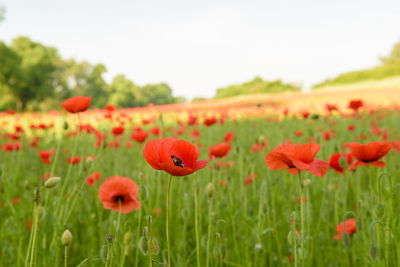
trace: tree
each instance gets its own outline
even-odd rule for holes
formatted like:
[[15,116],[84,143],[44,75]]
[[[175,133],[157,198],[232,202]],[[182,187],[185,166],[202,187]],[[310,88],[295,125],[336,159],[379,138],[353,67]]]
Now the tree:
[[45,46],[39,43],[31,41],[28,37],[18,37],[12,41],[11,48],[20,58],[21,60],[19,67],[19,74],[17,78],[10,88],[10,92],[19,102],[19,106],[23,109],[25,109],[27,104],[33,100],[41,101],[54,95],[54,88],[58,86],[58,80],[57,71],[62,62],[62,60],[55,48]]
[[128,79],[122,74],[115,76],[110,85],[109,93],[110,97],[109,99],[109,103],[119,107],[133,107],[137,105],[137,102],[141,97],[139,86],[135,85],[132,81]]
[[142,106],[149,104],[147,103],[153,103],[151,104],[158,105],[169,104],[174,103],[174,99],[172,95],[172,90],[167,83],[161,83],[159,84],[149,84],[142,87],[140,89],[142,96],[143,96],[140,102],[141,107]]
[[388,57],[384,57],[380,58],[381,62],[385,65],[392,64],[400,64],[400,41],[393,46],[393,47]]

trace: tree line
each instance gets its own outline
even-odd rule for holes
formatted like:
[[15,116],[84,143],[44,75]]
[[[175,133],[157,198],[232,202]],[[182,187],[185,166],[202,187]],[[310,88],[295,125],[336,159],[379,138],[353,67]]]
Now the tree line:
[[115,76],[109,84],[103,77],[107,70],[103,64],[92,64],[86,61],[79,62],[73,59],[62,59],[56,48],[47,46],[33,41],[27,37],[17,37],[8,45],[0,40],[0,110],[10,109],[25,110],[58,109],[60,102],[75,95],[92,96],[92,107],[103,108],[107,103],[120,107],[136,107],[145,106],[151,103],[158,105],[175,103],[185,101],[182,97],[174,97],[170,86],[166,83],[150,84],[139,86],[122,74]]

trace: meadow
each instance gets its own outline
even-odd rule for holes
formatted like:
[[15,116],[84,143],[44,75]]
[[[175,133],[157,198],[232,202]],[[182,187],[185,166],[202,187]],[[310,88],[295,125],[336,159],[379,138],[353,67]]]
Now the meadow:
[[[386,106],[364,101],[359,109],[348,108],[347,104],[326,106],[330,102],[320,102],[318,108],[295,110],[275,102],[270,105],[238,104],[227,107],[206,106],[190,108],[182,105],[131,109],[116,109],[110,105],[104,109],[92,109],[82,112],[17,113],[11,110],[0,115],[0,266],[279,266],[400,266],[400,158],[399,105]],[[174,138],[186,141],[199,149],[199,160],[206,160],[208,165],[185,176],[169,175],[187,166],[186,157],[192,157],[196,150],[191,147],[178,158],[171,154],[172,167],[149,162],[143,152],[151,140]],[[289,158],[273,163],[271,158],[275,149],[283,144],[315,144],[320,146],[315,156],[315,145],[305,157],[318,159],[318,168],[313,170]],[[126,177],[137,185],[126,205],[127,198],[117,197],[107,204],[100,189],[104,184],[105,197],[119,190],[132,190],[124,185],[106,188],[106,180],[116,176]],[[377,146],[362,150],[370,158],[362,160],[353,143],[366,144],[377,141],[386,146],[385,154]],[[287,164],[291,173],[281,164]],[[156,170],[155,165],[164,170]]]

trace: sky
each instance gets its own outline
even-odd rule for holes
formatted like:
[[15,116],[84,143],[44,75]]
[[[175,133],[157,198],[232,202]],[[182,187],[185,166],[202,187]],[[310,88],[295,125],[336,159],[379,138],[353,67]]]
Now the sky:
[[379,57],[387,55],[395,43],[400,41],[400,0],[296,0],[232,1],[204,0],[200,1],[182,0],[112,0],[0,0],[0,4],[6,8],[5,21],[0,23],[0,40],[10,43],[13,38],[23,35],[49,46],[54,46],[64,58],[71,58],[88,61],[93,64],[102,63],[107,67],[106,81],[110,81],[116,74],[124,74],[138,85],[165,82],[172,87],[174,95],[188,97],[212,97],[217,89],[228,85],[245,82],[259,76],[267,80],[281,79],[286,82],[301,84],[306,91],[314,84],[348,71],[372,67],[379,64]]

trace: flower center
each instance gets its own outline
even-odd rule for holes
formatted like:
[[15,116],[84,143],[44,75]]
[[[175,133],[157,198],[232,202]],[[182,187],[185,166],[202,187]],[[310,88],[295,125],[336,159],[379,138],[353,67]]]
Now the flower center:
[[179,167],[184,168],[184,166],[183,162],[181,158],[174,156],[176,155],[172,155],[170,156],[174,164],[174,165]]
[[116,196],[115,199],[115,201],[119,203],[119,202],[123,203],[124,201],[124,196]]

